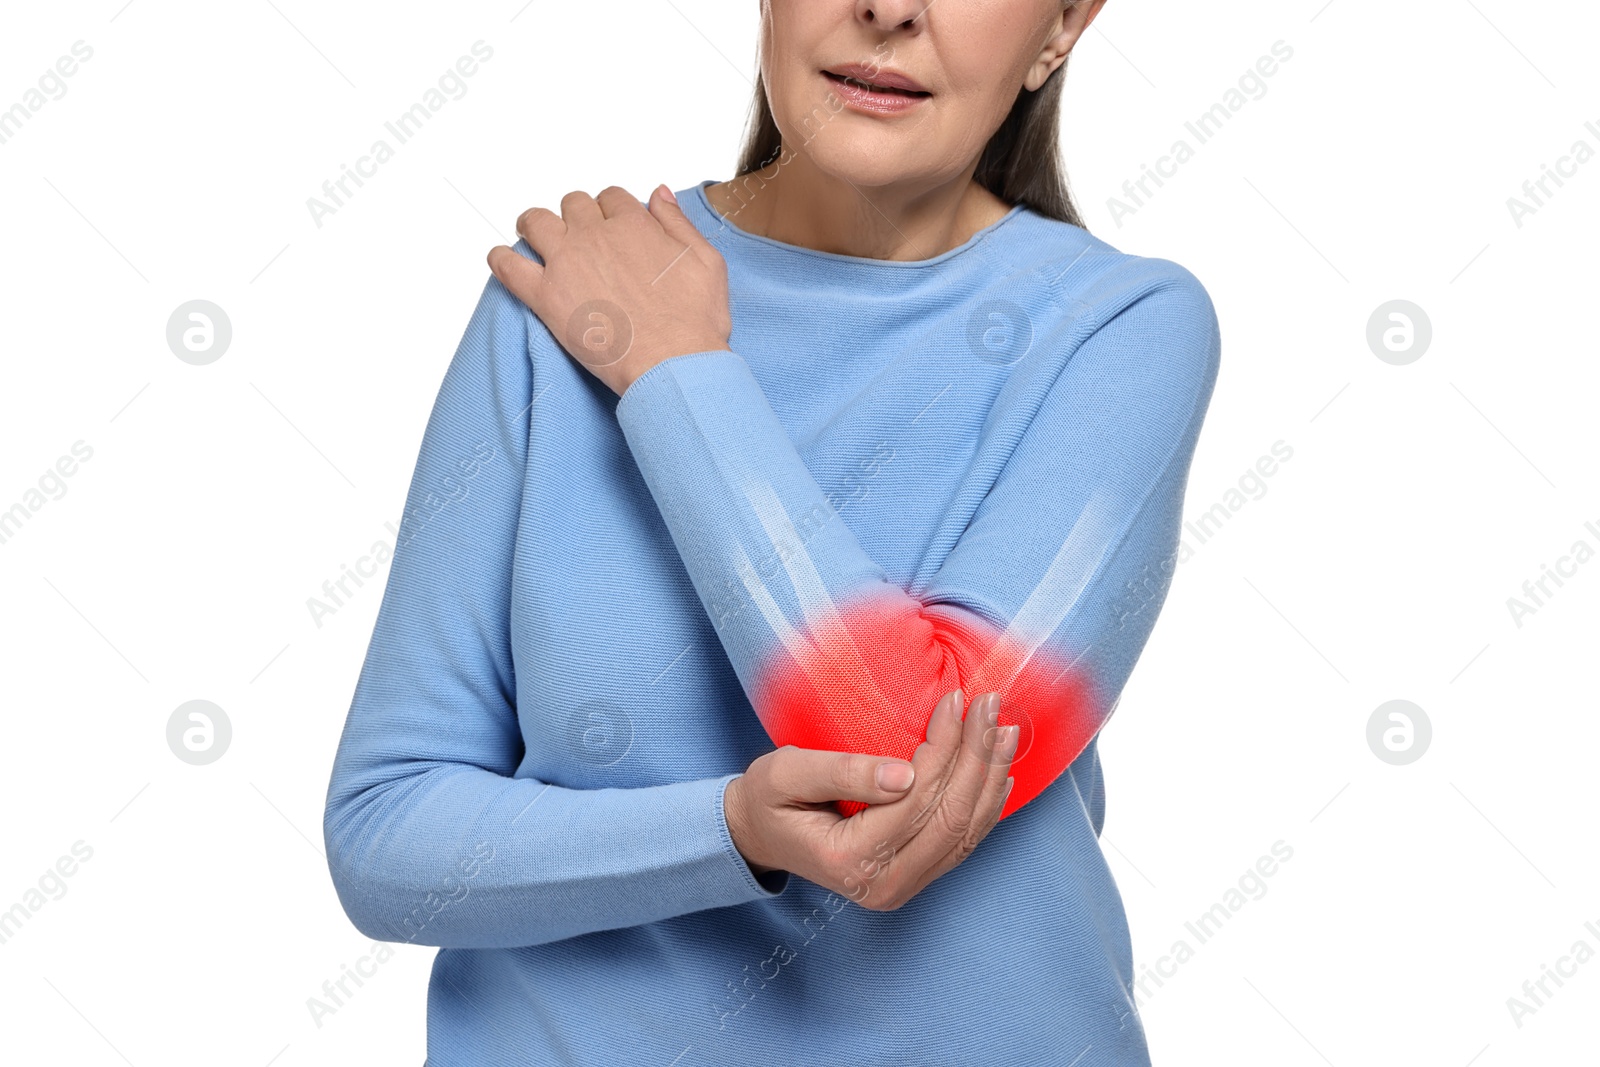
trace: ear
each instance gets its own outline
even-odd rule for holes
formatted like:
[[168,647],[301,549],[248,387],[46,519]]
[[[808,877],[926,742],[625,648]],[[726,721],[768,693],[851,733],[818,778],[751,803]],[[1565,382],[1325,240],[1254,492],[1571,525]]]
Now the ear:
[[1065,60],[1078,40],[1102,8],[1107,0],[1063,0],[1063,7],[1056,31],[1043,47],[1034,65],[1029,69],[1024,85],[1027,90],[1036,91]]

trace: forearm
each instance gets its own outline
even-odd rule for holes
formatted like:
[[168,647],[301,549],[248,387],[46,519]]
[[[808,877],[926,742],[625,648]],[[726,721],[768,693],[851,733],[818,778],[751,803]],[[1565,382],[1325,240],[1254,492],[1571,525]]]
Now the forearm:
[[332,878],[342,904],[356,928],[374,939],[457,948],[501,948],[541,944],[595,931],[653,922],[702,909],[737,904],[777,894],[788,880],[780,871],[757,880],[735,848],[723,814],[723,793],[732,776],[632,789],[573,790],[529,779],[508,779],[478,767],[417,763],[406,773],[383,779],[353,768],[336,773],[327,840]]
[[[620,400],[616,415],[703,605],[745,689],[771,731],[800,694],[787,691],[809,677],[812,686],[851,679],[857,684],[836,686],[829,712],[842,721],[887,714],[895,706],[881,690],[874,661],[886,660],[917,695],[933,697],[921,709],[907,709],[907,726],[919,737],[934,699],[973,676],[975,649],[952,630],[950,617],[924,613],[925,606],[891,583],[841,517],[850,502],[824,490],[805,465],[740,356],[730,351],[712,351],[668,360],[637,380]],[[878,441],[863,451],[863,463],[876,464],[893,458],[893,445]]]
[[338,896],[356,927],[376,938],[450,947],[518,947],[761,898],[783,888],[758,883],[733,846],[722,810],[725,777],[626,789],[575,790],[516,776],[525,751],[513,655],[514,565],[528,458],[528,424],[535,397],[525,310],[491,278],[443,379],[425,431],[386,587],[334,761],[323,820],[328,862]]
[[[1019,389],[991,412],[985,426],[1001,436],[980,458],[998,472],[965,514],[964,525],[935,573],[909,590],[888,579],[851,527],[893,521],[893,505],[878,503],[863,523],[848,522],[811,471],[741,356],[726,350],[683,355],[661,363],[635,381],[618,403],[616,417],[705,609],[756,712],[774,742],[910,758],[937,698],[959,686],[969,698],[991,690],[1001,694],[1001,724],[1022,726],[1008,816],[1052,782],[1104,724],[1147,638],[1175,569],[1182,500],[1193,450],[1219,367],[1219,333],[1210,300],[1191,274],[1148,260],[1149,270],[1099,325],[1087,321],[1075,347],[1040,353],[1031,397]],[[867,472],[904,444],[908,454],[891,476],[902,494],[927,482],[914,464],[979,463],[964,441],[944,442],[917,421],[943,391],[937,381],[908,380],[903,419],[840,413],[840,434],[828,443],[827,478],[848,484],[852,455]],[[1127,589],[1150,587],[1131,611]]]
[[[914,597],[886,578],[807,467],[741,359],[733,352],[713,352],[672,359],[639,379],[620,401],[617,416],[698,593],[755,709],[774,742],[908,758],[923,739],[928,715],[942,694],[961,687],[969,698],[991,690],[1002,693],[1002,722],[1023,727],[1019,753],[1036,744],[1034,724],[1048,721],[1049,743],[1084,746],[1098,722],[1090,687],[1059,650],[1046,642],[1116,531],[1105,512],[1086,514],[1022,611]],[[1053,776],[1038,762],[1038,781],[1019,781],[1011,811],[1043,788]],[[894,454],[890,442],[869,442],[861,449],[868,464]]]

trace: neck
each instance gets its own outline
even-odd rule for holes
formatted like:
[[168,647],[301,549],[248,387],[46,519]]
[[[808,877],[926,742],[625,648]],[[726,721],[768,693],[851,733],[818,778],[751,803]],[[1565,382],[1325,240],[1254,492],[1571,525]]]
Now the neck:
[[975,232],[1001,219],[1011,207],[975,181],[976,159],[955,180],[894,182],[875,186],[854,182],[818,170],[803,152],[779,159],[762,170],[706,187],[706,197],[731,226],[778,241],[825,252],[875,259],[910,261],[931,258],[964,244]]

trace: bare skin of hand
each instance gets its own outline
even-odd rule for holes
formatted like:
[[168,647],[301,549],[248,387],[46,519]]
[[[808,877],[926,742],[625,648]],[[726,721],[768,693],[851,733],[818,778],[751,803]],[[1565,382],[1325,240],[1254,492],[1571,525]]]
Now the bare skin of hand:
[[595,198],[577,190],[562,198],[560,214],[535,206],[518,217],[517,231],[544,263],[536,263],[503,244],[490,249],[487,259],[494,276],[537,315],[567,352],[620,397],[632,382],[656,365],[676,355],[727,349],[731,331],[726,262],[661,187],[652,193],[648,209],[622,187],[609,186]]
[[[804,749],[789,745],[761,756],[725,789],[723,810],[736,847],[756,873],[785,869],[875,911],[894,911],[970,855],[997,822],[1014,780],[1009,775],[1020,727],[996,727],[1000,696],[995,692],[976,698],[963,720],[963,693],[958,689],[940,701],[928,723],[927,738],[908,761],[861,754]],[[843,798],[872,805],[851,817],[841,817],[831,804]]]

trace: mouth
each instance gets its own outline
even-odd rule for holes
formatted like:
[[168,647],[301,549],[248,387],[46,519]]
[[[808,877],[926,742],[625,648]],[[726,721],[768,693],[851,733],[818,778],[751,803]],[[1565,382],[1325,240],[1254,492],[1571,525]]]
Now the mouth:
[[932,96],[930,92],[922,89],[908,78],[880,72],[872,75],[880,80],[875,82],[867,79],[865,70],[859,72],[844,68],[850,73],[837,73],[826,69],[821,72],[832,82],[861,91],[893,97],[918,98]]

